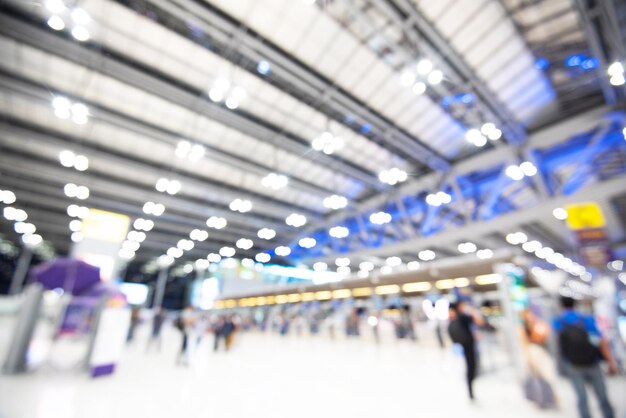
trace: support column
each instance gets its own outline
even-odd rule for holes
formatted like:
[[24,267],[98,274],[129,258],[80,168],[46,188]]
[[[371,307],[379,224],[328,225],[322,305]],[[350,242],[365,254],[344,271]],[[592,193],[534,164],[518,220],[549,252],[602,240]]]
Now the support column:
[[153,305],[153,309],[157,309],[161,307],[163,302],[164,295],[166,283],[167,283],[169,267],[165,266],[160,269],[157,280]]
[[32,249],[28,246],[25,245],[22,251],[18,260],[16,268],[12,277],[9,293],[11,296],[20,292],[23,286],[25,279],[27,275],[30,264],[32,257]]

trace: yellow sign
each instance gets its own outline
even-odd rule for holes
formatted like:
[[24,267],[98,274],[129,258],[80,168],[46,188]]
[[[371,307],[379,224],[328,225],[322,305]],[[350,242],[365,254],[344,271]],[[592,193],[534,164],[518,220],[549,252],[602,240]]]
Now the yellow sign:
[[586,202],[577,204],[569,205],[565,207],[568,215],[567,220],[567,224],[570,229],[575,230],[601,228],[605,226],[605,221],[601,207],[596,202]]
[[120,214],[94,209],[89,209],[89,215],[83,221],[81,231],[84,237],[97,240],[112,242],[122,242],[125,238],[129,227],[130,221],[129,217]]

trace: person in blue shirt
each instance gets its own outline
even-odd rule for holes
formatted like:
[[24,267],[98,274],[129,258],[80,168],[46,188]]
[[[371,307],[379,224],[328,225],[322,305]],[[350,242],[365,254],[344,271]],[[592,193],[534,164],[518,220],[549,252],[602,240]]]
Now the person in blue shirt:
[[610,374],[616,374],[617,366],[611,354],[607,340],[603,338],[592,316],[581,314],[575,310],[575,300],[569,297],[561,297],[562,314],[553,321],[553,328],[558,336],[559,350],[569,378],[575,390],[578,402],[578,409],[581,418],[592,418],[589,409],[585,384],[591,384],[598,399],[604,418],[614,418],[613,409],[609,401],[602,371],[599,364],[603,359],[607,361]]

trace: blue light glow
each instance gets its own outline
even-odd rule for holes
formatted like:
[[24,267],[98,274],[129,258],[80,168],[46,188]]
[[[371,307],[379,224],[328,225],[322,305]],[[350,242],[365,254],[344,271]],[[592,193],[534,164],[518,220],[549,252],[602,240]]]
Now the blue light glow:
[[541,58],[536,59],[535,64],[535,68],[536,68],[543,71],[549,68],[550,64],[548,59],[543,57]]
[[369,123],[365,123],[361,125],[361,132],[365,134],[369,133],[370,132],[372,127],[371,126]]
[[583,55],[579,54],[575,54],[568,57],[565,61],[565,65],[569,67],[573,67],[578,66],[583,62],[583,60],[587,58]]
[[265,60],[261,60],[257,65],[257,72],[263,75],[268,75],[271,71],[271,66],[269,62]]

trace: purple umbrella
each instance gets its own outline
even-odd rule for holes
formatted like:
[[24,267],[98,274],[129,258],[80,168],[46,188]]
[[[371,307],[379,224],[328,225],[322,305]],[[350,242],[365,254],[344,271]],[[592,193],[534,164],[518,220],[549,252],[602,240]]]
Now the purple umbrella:
[[78,294],[96,283],[100,282],[100,269],[87,263],[77,259],[65,258],[58,258],[42,264],[32,269],[31,274],[32,280],[41,284],[47,289],[51,289],[61,288],[65,291],[69,291],[73,294]]

